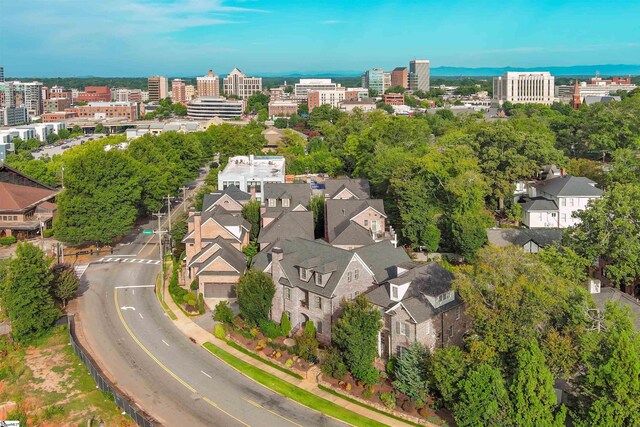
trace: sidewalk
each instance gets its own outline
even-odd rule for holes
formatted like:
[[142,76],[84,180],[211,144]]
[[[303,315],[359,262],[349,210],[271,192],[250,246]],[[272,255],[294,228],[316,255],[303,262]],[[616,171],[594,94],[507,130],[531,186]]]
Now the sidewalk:
[[[214,337],[211,331],[207,331],[199,326],[186,316],[174,302],[171,296],[167,295],[166,303],[170,309],[174,312],[177,317],[174,323],[182,333],[188,337],[193,339],[197,344],[202,346],[206,342],[211,342],[225,351],[231,354],[237,358],[262,370],[280,379],[312,393],[322,398],[364,417],[392,426],[407,426],[410,425],[354,404],[346,400],[318,388],[315,379],[300,380],[284,373],[266,364],[262,363],[230,346],[225,342]],[[438,427],[431,423],[424,421],[424,425],[428,427]]]

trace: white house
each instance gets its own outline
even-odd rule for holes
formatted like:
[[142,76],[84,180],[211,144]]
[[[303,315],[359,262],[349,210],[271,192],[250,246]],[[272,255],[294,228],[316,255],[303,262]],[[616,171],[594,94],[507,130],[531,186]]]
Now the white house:
[[218,173],[218,183],[219,189],[224,190],[229,186],[233,185],[243,191],[253,195],[257,200],[261,200],[265,183],[285,183],[285,159],[281,156],[255,156],[252,154],[248,156],[235,156],[230,158],[224,169]]
[[595,186],[595,182],[587,178],[564,175],[529,185],[526,201],[522,204],[523,224],[530,228],[565,228],[578,224],[580,219],[572,217],[574,213],[580,210],[584,210],[590,200],[602,198],[603,192]]

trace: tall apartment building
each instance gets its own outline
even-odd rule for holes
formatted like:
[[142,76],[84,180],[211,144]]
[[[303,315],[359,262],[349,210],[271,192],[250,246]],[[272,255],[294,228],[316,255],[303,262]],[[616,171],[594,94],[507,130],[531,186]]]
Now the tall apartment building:
[[426,92],[430,90],[430,60],[412,60],[410,62],[408,79],[409,89],[412,90],[420,90]]
[[172,101],[178,103],[186,101],[186,86],[185,82],[181,79],[172,79],[172,88],[171,95]]
[[197,96],[220,96],[220,81],[219,76],[214,74],[213,70],[209,70],[206,76],[197,77]]
[[153,76],[148,78],[148,83],[149,101],[159,101],[168,97],[168,81],[167,77],[159,76]]
[[391,73],[391,86],[395,87],[399,86],[408,89],[408,71],[407,67],[396,67]]
[[554,77],[548,72],[505,72],[503,76],[494,77],[493,82],[493,99],[499,106],[505,102],[518,103],[539,103],[548,105],[554,103]]
[[16,98],[15,87],[14,82],[0,82],[0,108],[11,107],[15,107],[15,102]]
[[113,90],[113,95],[112,99],[116,102],[143,102],[142,95],[142,91],[138,89],[116,88],[118,89]]
[[382,95],[387,89],[391,87],[391,73],[386,72],[380,68],[374,68],[365,72],[362,77],[362,86],[368,89],[375,90],[378,94]]
[[315,108],[322,105],[330,105],[334,108],[338,108],[339,105],[345,98],[346,89],[341,87],[333,90],[323,90],[309,91],[307,95],[308,101],[308,108],[310,113]]
[[335,90],[342,85],[334,83],[329,79],[300,79],[298,83],[295,83],[294,88],[294,93],[295,97],[300,99],[307,98],[307,94],[311,91]]
[[192,100],[192,99],[196,97],[196,87],[193,85],[186,85],[185,88],[185,94],[186,100],[187,102]]
[[[42,89],[43,83],[35,81],[33,82],[13,82],[16,93],[16,105],[24,105],[27,111],[30,116],[39,116],[42,112]],[[21,102],[17,102],[19,98]]]
[[24,124],[28,123],[28,116],[26,108],[23,106],[18,107],[8,107],[0,108],[0,126],[15,126]]
[[248,77],[238,69],[234,68],[235,69],[224,78],[224,95],[235,95],[243,99],[245,99],[256,93],[262,92],[262,78],[258,77]]

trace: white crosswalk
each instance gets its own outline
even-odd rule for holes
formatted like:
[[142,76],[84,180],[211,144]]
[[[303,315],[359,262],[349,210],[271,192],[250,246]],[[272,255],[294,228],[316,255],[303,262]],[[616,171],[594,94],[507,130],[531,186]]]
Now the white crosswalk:
[[84,265],[76,265],[74,268],[75,271],[79,279],[80,278],[81,278],[84,273],[89,266],[88,264]]
[[140,264],[157,265],[161,264],[159,260],[140,259],[130,258],[107,257],[99,259],[100,262],[105,263],[135,263]]

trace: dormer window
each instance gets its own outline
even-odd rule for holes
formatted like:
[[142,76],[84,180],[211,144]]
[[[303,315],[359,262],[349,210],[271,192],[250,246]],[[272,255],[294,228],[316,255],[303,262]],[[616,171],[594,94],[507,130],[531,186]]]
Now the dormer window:
[[268,201],[268,207],[275,207],[276,205],[276,199],[269,198]]
[[316,285],[321,286],[325,285],[324,284],[324,279],[323,275],[317,272],[316,271],[315,277]]
[[289,207],[290,205],[290,200],[288,199],[282,199],[282,206],[285,207]]
[[398,287],[399,286],[391,285],[391,299],[394,300],[398,300],[399,296],[399,292]]
[[300,279],[304,281],[307,281],[308,279],[308,271],[306,268],[302,268],[302,266],[299,270],[300,275]]
[[446,302],[453,299],[454,295],[454,291],[447,291],[437,296],[436,300],[437,300],[438,305],[441,305]]

